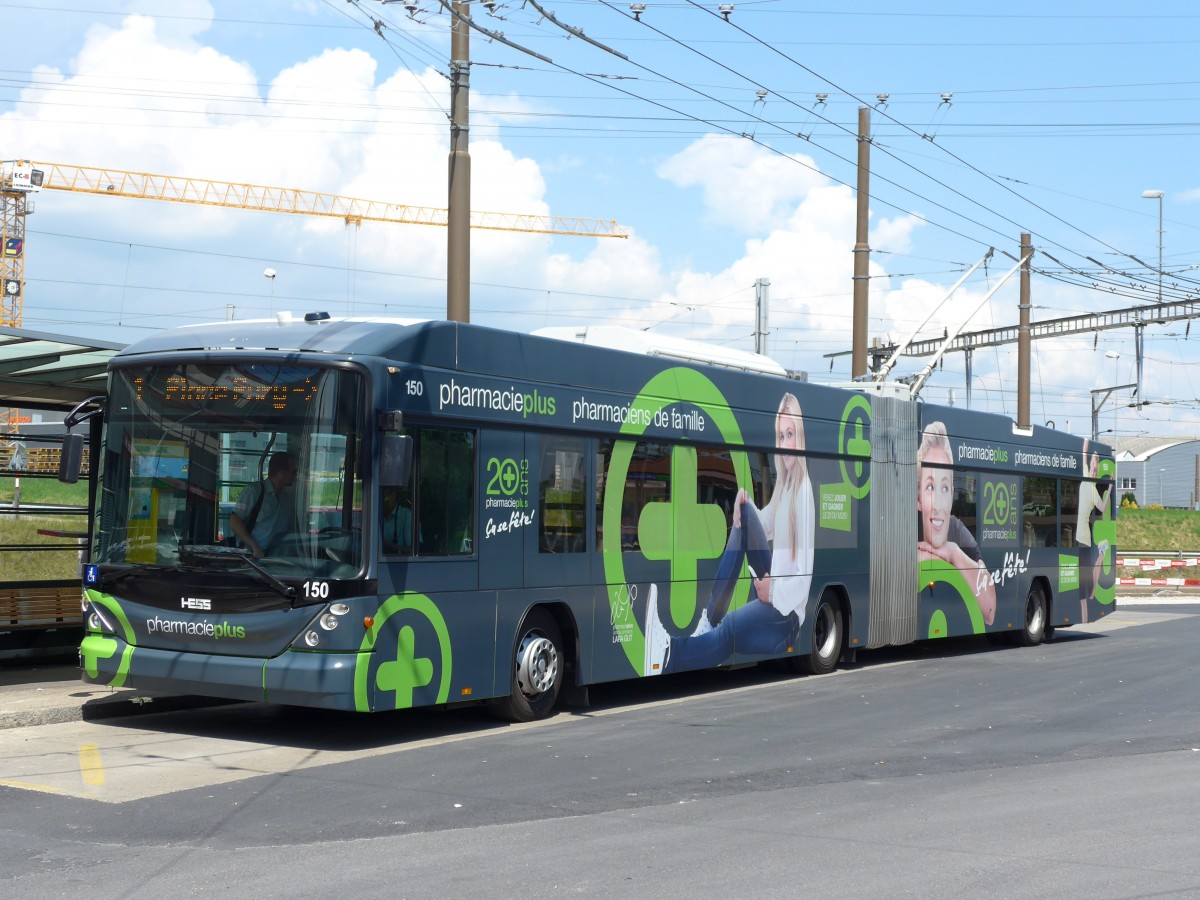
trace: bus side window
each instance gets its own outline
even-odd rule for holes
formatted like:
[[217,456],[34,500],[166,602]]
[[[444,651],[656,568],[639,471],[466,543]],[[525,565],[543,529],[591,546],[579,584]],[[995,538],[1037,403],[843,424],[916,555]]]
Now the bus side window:
[[1060,533],[1059,546],[1066,548],[1077,546],[1075,538],[1077,525],[1080,488],[1080,482],[1071,480],[1061,480],[1060,485]]
[[600,441],[596,459],[597,469],[597,483],[595,505],[597,513],[598,550],[613,550],[613,542],[619,542],[620,549],[626,551],[640,551],[638,526],[643,508],[650,503],[670,502],[671,445],[660,442],[639,442],[633,449],[622,494],[620,534],[616,535],[603,533],[603,516],[606,490],[622,489],[620,485],[608,484],[607,479],[615,443],[611,438]]
[[417,485],[417,519],[415,527],[418,556],[468,555],[474,553],[475,465],[475,441],[473,432],[445,429],[421,429],[416,433],[414,479]]
[[697,475],[697,504],[702,505],[715,505],[720,507],[726,516],[725,528],[727,532],[731,528],[733,507],[739,488],[729,451],[706,448],[698,448],[697,453],[698,470]]
[[382,492],[381,501],[381,520],[383,552],[387,555],[411,555],[413,551],[413,539],[415,535],[412,497],[411,490],[406,487],[385,487]]
[[978,540],[977,525],[977,492],[978,476],[973,472],[959,472],[955,473],[954,499],[952,506],[952,513]]
[[565,438],[543,435],[541,439],[540,466],[538,474],[539,496],[539,553],[583,553],[586,548],[585,522],[586,518],[586,474],[584,468],[586,453],[585,440],[578,438]]
[[1025,476],[1024,481],[1023,505],[1025,545],[1035,547],[1057,547],[1058,536],[1057,523],[1057,479],[1043,476]]

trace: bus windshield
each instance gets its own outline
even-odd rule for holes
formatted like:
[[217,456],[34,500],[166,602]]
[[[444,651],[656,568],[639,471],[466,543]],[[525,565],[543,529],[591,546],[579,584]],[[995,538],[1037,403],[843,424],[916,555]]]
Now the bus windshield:
[[216,560],[263,569],[277,578],[350,578],[359,574],[363,557],[361,522],[365,408],[362,375],[351,370],[289,364],[205,362],[118,368],[112,375],[103,446],[96,561],[107,566],[189,567],[197,563],[209,568]]

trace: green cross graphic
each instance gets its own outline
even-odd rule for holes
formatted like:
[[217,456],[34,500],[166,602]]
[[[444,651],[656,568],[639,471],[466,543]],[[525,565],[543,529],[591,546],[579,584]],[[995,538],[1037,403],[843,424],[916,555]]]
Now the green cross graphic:
[[871,446],[869,442],[864,436],[864,423],[861,418],[854,421],[854,435],[846,440],[846,451],[850,456],[859,457],[854,461],[856,478],[861,478],[864,471],[864,465],[869,461],[871,454]]
[[106,683],[112,687],[123,687],[129,674],[130,663],[135,649],[135,639],[133,629],[118,602],[111,596],[89,588],[85,593],[87,601],[98,611],[102,609],[116,621],[120,639],[115,639],[89,627],[80,647],[80,659],[87,676],[98,679],[101,661],[113,659],[121,651],[116,671]]
[[696,448],[677,445],[672,452],[671,477],[671,500],[666,503],[651,503],[644,507],[638,522],[638,537],[643,555],[649,560],[670,561],[671,615],[676,626],[683,628],[689,625],[697,606],[698,561],[718,558],[724,550],[726,539],[726,516],[718,505],[697,503],[698,459]]
[[501,475],[503,483],[503,489],[505,494],[510,495],[514,493],[518,484],[519,476],[515,463],[511,460],[505,460]]
[[396,691],[396,709],[412,708],[414,690],[427,685],[432,681],[434,668],[432,659],[415,656],[415,634],[411,626],[403,626],[399,631],[396,660],[383,663],[379,667],[376,679],[377,685],[382,691]]
[[872,450],[867,431],[871,423],[871,402],[863,395],[854,395],[846,404],[842,413],[838,441],[839,452],[845,455],[839,463],[844,482],[853,499],[864,499],[870,493],[870,463]]
[[99,661],[110,659],[117,652],[118,646],[116,640],[97,634],[88,634],[81,643],[80,652],[84,667],[89,677],[94,678],[98,677]]
[[[684,490],[690,490],[690,501],[674,500],[668,510],[643,509],[637,526],[643,556],[672,560],[672,580],[669,584],[672,620],[681,628],[686,627],[696,611],[696,584],[673,580],[687,572],[694,579],[697,560],[718,557],[726,537],[724,515],[717,507],[705,507],[695,502],[697,465],[694,449],[690,457],[691,477],[684,481],[680,467],[685,464],[683,455],[673,458],[674,497],[685,498]],[[630,406],[630,417],[620,429],[620,437],[613,449],[603,502],[603,533],[619,536],[622,522],[623,493],[635,442],[660,412],[674,403],[686,403],[703,411],[722,440],[735,446],[744,443],[738,421],[718,387],[703,374],[683,366],[663,370],[649,380]],[[619,540],[605,541],[602,553],[606,583],[615,586],[627,584],[623,549]],[[636,624],[632,640],[620,642],[633,673],[643,675],[644,635],[640,624]],[[731,456],[739,487],[752,490],[751,474],[745,450],[732,451]],[[611,590],[608,597],[614,622],[635,623],[630,607],[620,605],[621,590]],[[690,555],[690,563],[679,554]]]
[[[431,684],[436,676],[438,682],[436,703],[447,703],[452,669],[452,650],[449,632],[445,621],[437,607],[427,596],[415,593],[391,595],[377,610],[374,623],[363,638],[355,665],[354,684],[355,709],[364,712],[374,709],[374,692],[371,688],[372,672],[377,692],[396,691],[396,708],[412,708],[414,690]],[[438,652],[437,660],[415,655],[416,633],[411,626],[401,626],[397,632],[395,660],[388,660],[384,642],[379,643],[379,668],[374,668],[376,643],[391,616],[402,613],[413,613],[431,626],[436,639],[435,643],[423,641],[423,647],[427,645]]]

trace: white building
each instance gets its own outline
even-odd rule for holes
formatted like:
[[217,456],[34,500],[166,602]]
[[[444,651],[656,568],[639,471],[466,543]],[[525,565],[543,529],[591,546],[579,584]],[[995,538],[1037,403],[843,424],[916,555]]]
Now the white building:
[[1139,506],[1160,505],[1167,508],[1200,509],[1200,437],[1131,437],[1116,439],[1114,448],[1117,464],[1117,498],[1133,493]]

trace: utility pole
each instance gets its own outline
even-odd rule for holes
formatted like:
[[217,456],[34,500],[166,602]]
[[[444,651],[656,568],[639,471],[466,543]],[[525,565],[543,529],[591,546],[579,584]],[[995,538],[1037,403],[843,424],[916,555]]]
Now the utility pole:
[[1020,238],[1020,247],[1019,258],[1023,260],[1020,273],[1019,288],[1018,365],[1017,426],[1022,429],[1030,429],[1031,344],[1030,320],[1031,310],[1031,295],[1030,282],[1032,247],[1030,233],[1021,233]]
[[470,159],[468,147],[469,123],[469,4],[464,0],[454,0],[453,5],[450,76],[451,108],[451,145],[448,163],[449,173],[447,254],[447,320],[466,323],[470,321],[470,216],[471,204]]
[[1163,270],[1163,200],[1166,192],[1160,190],[1147,190],[1142,193],[1143,199],[1153,199],[1158,201],[1158,302],[1161,306],[1163,301],[1162,292]]
[[867,342],[869,271],[868,218],[869,212],[870,136],[870,109],[861,106],[858,112],[858,125],[856,242],[854,247],[853,286],[852,380],[867,377]]
[[771,282],[766,278],[760,278],[755,281],[756,303],[755,352],[764,355],[768,355],[769,286]]

